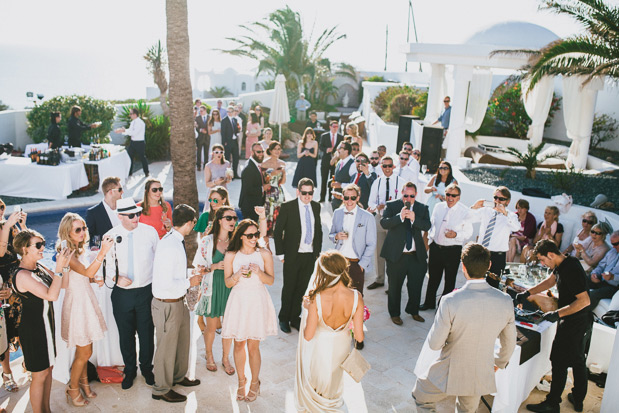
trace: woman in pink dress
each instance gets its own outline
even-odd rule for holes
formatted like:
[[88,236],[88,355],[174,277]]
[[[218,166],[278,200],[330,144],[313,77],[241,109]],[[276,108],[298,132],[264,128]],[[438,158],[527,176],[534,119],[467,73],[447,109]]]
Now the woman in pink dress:
[[[224,274],[226,287],[232,288],[225,310],[222,335],[223,339],[234,339],[234,359],[239,382],[237,394],[237,400],[251,402],[255,400],[260,391],[260,382],[259,377],[261,358],[259,346],[261,341],[271,335],[277,335],[277,321],[274,306],[266,287],[274,282],[274,268],[272,255],[268,250],[258,247],[257,244],[260,234],[257,223],[249,219],[245,219],[239,223],[232,236],[224,261]],[[245,393],[245,388],[247,381],[244,375],[246,360],[246,344],[249,357],[249,362],[252,378],[247,397]]]
[[[61,324],[61,336],[69,347],[76,347],[75,357],[71,369],[70,383],[67,392],[67,401],[76,406],[82,406],[89,403],[87,398],[93,398],[98,395],[90,389],[87,374],[87,363],[92,354],[92,343],[103,338],[107,327],[95,295],[90,283],[96,282],[102,287],[102,279],[95,282],[95,275],[98,271],[106,254],[113,245],[114,241],[108,237],[104,238],[101,243],[101,247],[92,263],[84,247],[89,241],[88,231],[85,221],[78,215],[74,213],[67,213],[60,222],[58,233],[58,244],[55,249],[60,252],[65,241],[69,250],[73,252],[70,262],[70,273],[63,278],[62,286],[66,291],[62,307]],[[86,397],[82,397],[81,389]]]
[[262,131],[258,116],[255,111],[250,111],[249,116],[248,123],[246,129],[246,144],[245,142],[246,159],[250,159],[252,154],[252,145],[258,142]]

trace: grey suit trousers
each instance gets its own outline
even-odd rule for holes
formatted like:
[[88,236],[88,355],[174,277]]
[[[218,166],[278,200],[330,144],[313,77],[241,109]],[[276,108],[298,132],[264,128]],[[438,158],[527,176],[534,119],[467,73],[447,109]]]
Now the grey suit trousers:
[[167,303],[153,298],[151,307],[156,336],[156,349],[154,359],[154,370],[155,382],[152,393],[156,395],[163,395],[172,389],[174,383],[182,381],[188,371],[188,364],[190,341],[190,318],[189,313],[182,300],[177,302]]
[[[415,384],[412,394],[415,401],[418,413],[424,413],[437,412],[436,403],[451,397],[456,397],[456,411],[460,413],[469,412],[476,412],[480,401],[480,395],[472,396],[455,396],[449,395],[443,392],[438,388],[428,379],[420,379],[418,378]],[[449,411],[453,411],[453,407],[451,407]]]
[[384,258],[380,257],[380,253],[386,238],[387,230],[383,229],[380,223],[382,216],[377,212],[375,216],[377,235],[377,241],[375,253],[375,261],[376,277],[375,282],[384,284],[385,280],[385,270],[386,262]]

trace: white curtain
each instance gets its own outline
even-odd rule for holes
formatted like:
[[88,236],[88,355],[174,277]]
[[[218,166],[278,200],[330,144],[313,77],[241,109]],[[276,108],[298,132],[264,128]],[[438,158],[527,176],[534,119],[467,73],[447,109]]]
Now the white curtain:
[[527,95],[527,91],[530,83],[529,79],[521,82],[522,92],[522,98],[527,115],[531,118],[532,122],[528,130],[527,137],[532,145],[536,146],[540,144],[543,137],[544,127],[552,102],[554,87],[554,77],[544,76]]
[[582,86],[585,80],[585,76],[570,76],[568,77],[563,77],[563,102],[564,118],[566,129],[567,137],[572,140],[567,161],[567,166],[585,170],[587,162],[588,150],[590,140],[596,101],[598,91],[603,88],[604,82],[602,78],[597,78]]
[[443,100],[447,93],[447,88],[445,74],[445,70],[446,68],[444,64],[432,64],[431,67],[432,72],[430,81],[430,85],[426,112],[426,116],[423,122],[427,125],[431,124],[437,120],[444,107]]
[[469,132],[474,132],[479,129],[483,121],[488,105],[492,82],[492,72],[489,70],[476,70],[473,73],[469,88],[468,98],[465,121],[465,129]]

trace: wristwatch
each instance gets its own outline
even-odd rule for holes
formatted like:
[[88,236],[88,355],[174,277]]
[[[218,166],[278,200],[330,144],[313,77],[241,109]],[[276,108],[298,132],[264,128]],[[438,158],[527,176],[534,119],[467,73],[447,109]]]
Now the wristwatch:
[[61,279],[63,276],[63,272],[55,272],[54,275],[56,275],[60,277]]

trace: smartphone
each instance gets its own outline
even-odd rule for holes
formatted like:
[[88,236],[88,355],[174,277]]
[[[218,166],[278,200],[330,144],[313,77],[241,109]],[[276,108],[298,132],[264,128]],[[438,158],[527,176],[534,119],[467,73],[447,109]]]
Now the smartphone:
[[67,248],[67,242],[66,240],[62,240],[61,243],[61,251]]
[[17,205],[16,204],[13,208],[13,212],[15,213],[16,212],[22,212],[22,210],[21,206]]
[[495,203],[492,201],[484,201],[483,206],[485,207],[489,207],[493,208],[495,207]]

